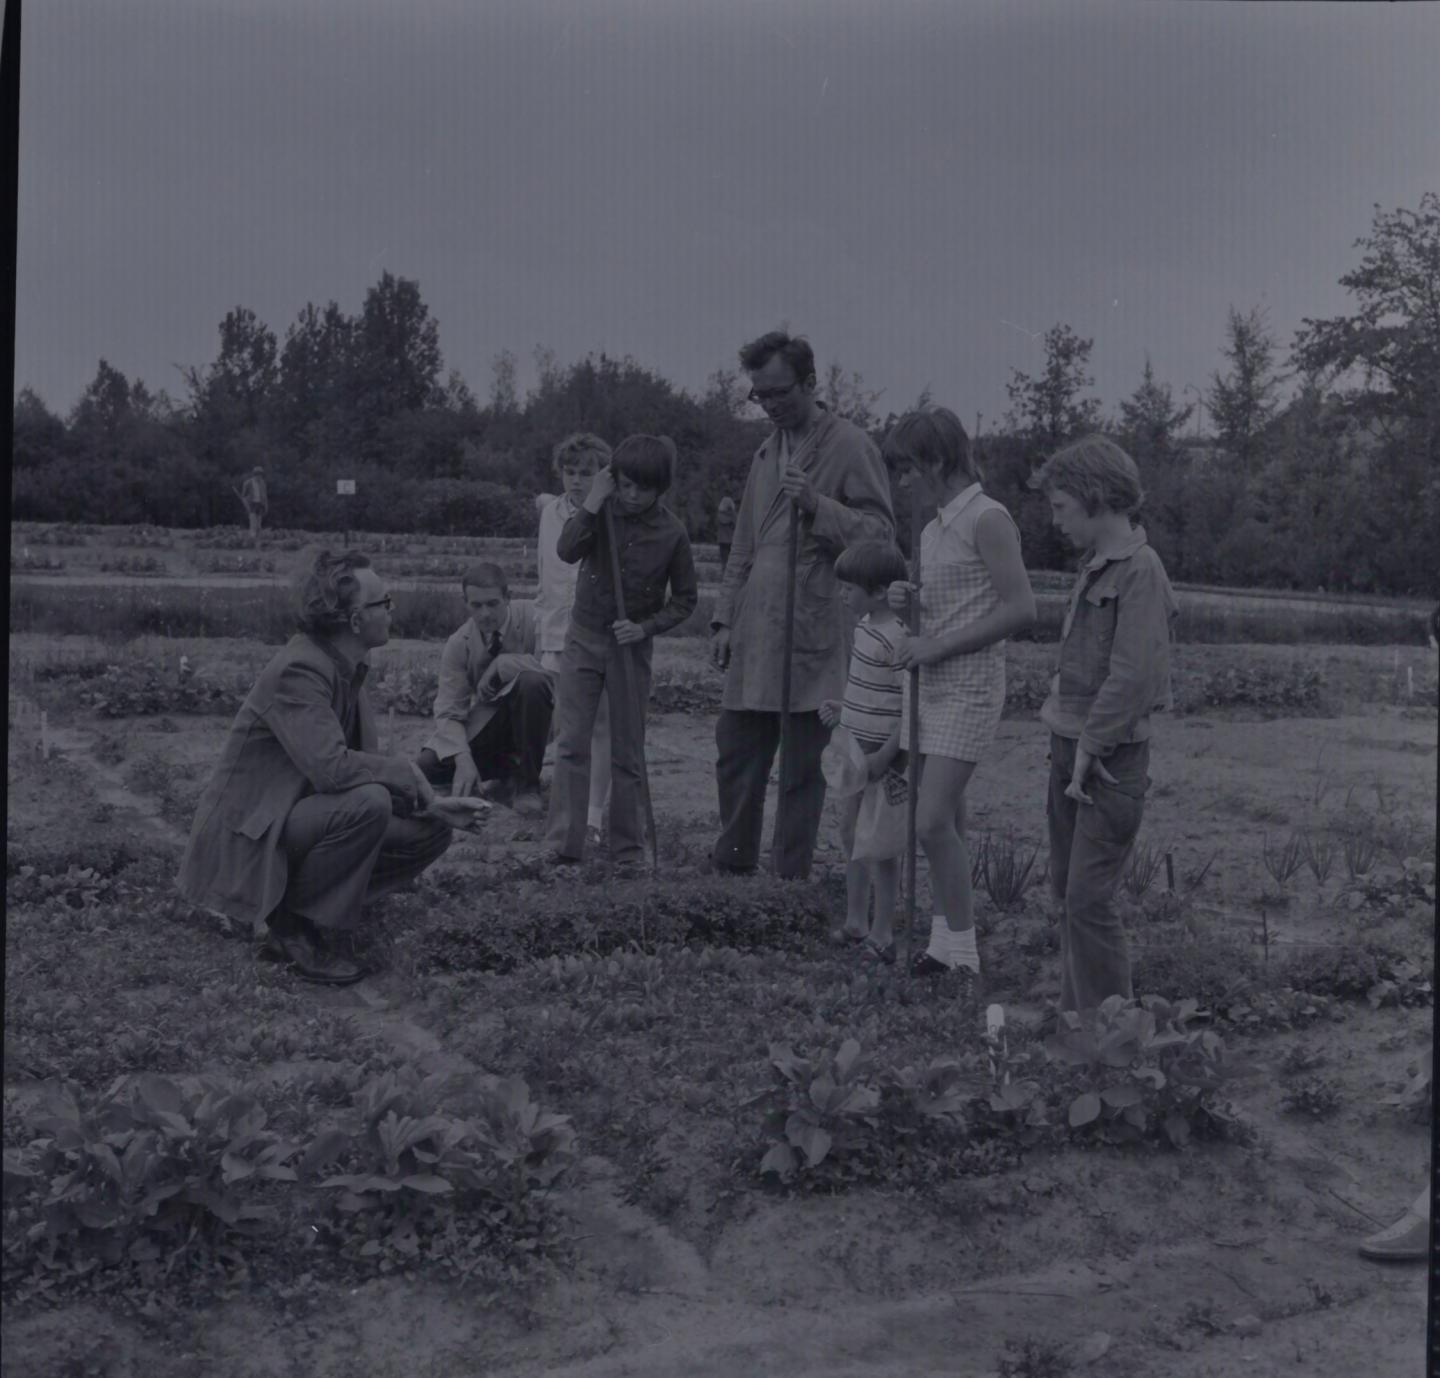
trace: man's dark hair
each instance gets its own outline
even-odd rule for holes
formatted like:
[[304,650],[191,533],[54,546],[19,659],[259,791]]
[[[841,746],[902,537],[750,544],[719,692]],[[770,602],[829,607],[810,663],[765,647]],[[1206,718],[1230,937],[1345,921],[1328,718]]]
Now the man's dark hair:
[[663,493],[668,490],[673,482],[677,454],[674,442],[667,436],[636,434],[624,439],[613,453],[610,463],[612,474],[625,476],[641,487]]
[[355,571],[372,567],[370,559],[359,551],[347,550],[335,555],[322,550],[316,557],[313,567],[303,578],[299,591],[299,627],[310,636],[330,637],[345,627],[354,608],[359,586]]
[[815,362],[812,347],[803,337],[793,337],[783,331],[771,331],[743,346],[738,353],[743,371],[753,373],[766,365],[775,354],[779,353],[791,368],[798,382],[804,382],[815,375]]
[[480,562],[467,567],[462,573],[461,579],[462,597],[466,588],[498,588],[504,597],[508,597],[508,582],[503,569],[497,564],[489,562]]

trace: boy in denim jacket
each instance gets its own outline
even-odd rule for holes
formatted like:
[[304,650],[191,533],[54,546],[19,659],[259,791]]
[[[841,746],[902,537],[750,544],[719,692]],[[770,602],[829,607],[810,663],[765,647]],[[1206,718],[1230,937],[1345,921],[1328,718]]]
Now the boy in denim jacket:
[[1097,1008],[1109,995],[1133,996],[1125,931],[1114,909],[1113,897],[1140,828],[1148,778],[1150,713],[1173,707],[1170,678],[1171,627],[1179,607],[1160,559],[1132,518],[1144,496],[1135,462],[1115,443],[1095,434],[1065,447],[1049,458],[1031,482],[1048,496],[1055,526],[1084,554],[1062,632],[1057,671],[1040,715],[1051,734],[1047,813],[1052,891],[1063,904],[1060,1010]]

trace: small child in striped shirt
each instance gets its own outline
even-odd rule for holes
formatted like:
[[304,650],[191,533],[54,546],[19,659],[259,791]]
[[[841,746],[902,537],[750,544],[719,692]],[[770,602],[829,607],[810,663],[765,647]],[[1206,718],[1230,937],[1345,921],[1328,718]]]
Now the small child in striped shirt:
[[[899,754],[904,674],[899,665],[906,644],[907,630],[887,603],[889,584],[907,576],[902,552],[888,542],[868,541],[846,547],[835,563],[841,602],[852,616],[857,616],[844,701],[826,700],[819,710],[824,725],[846,727],[866,752],[869,781],[880,781],[894,765]],[[847,912],[844,926],[834,934],[839,941],[864,942],[866,955],[888,963],[894,960],[893,920],[899,879],[899,859],[854,861],[856,823],[864,791],[844,798],[841,804],[841,837],[847,859]],[[869,918],[873,894],[875,919]]]

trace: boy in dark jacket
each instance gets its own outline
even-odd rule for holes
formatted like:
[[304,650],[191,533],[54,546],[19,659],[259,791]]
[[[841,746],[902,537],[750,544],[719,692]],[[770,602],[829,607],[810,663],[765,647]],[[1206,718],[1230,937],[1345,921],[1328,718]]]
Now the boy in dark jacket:
[[[676,452],[670,438],[635,434],[619,444],[608,466],[598,472],[583,504],[561,531],[557,551],[561,560],[581,567],[559,672],[556,761],[551,788],[547,845],[556,861],[575,862],[583,859],[589,790],[590,746],[599,697],[610,679],[612,784],[609,853],[620,866],[637,863],[644,857],[640,814],[646,705],[649,697],[653,637],[686,621],[697,605],[698,593],[691,546],[684,526],[658,501],[673,481]],[[618,619],[610,555],[600,511],[611,496],[626,619]],[[618,656],[632,656],[634,702],[624,702]]]

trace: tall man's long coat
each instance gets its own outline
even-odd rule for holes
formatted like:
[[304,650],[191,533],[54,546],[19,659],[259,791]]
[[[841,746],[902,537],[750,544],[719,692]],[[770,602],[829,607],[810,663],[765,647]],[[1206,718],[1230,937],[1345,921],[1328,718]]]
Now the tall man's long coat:
[[[822,408],[815,431],[793,456],[819,492],[814,516],[801,512],[795,607],[791,707],[794,712],[816,712],[823,700],[842,698],[850,655],[851,624],[838,597],[834,561],[846,546],[862,540],[893,540],[895,527],[888,476],[876,445],[860,428]],[[778,429],[761,445],[752,462],[739,509],[731,554],[711,626],[731,628],[731,659],[722,699],[723,709],[780,712],[791,504],[780,483]]]

